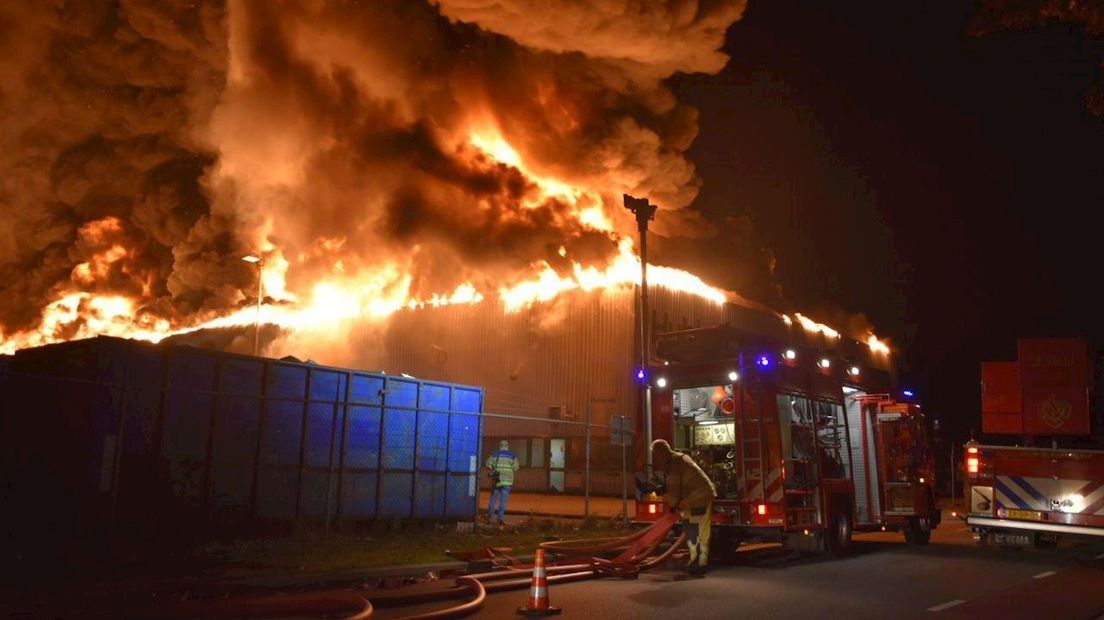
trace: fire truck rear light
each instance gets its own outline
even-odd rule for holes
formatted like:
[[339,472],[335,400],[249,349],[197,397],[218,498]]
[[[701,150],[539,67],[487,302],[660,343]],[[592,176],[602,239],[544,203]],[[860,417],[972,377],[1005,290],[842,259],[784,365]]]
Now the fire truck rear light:
[[758,504],[757,509],[758,514],[761,515],[766,515],[766,508],[767,508],[765,504]]
[[648,513],[651,514],[655,514],[657,509],[656,504],[653,503],[648,505]]
[[967,448],[967,453],[970,454],[977,454],[978,452],[978,448],[974,447],[971,447]]
[[972,456],[967,458],[967,469],[968,473],[973,474],[977,474],[979,470],[979,460],[977,456]]

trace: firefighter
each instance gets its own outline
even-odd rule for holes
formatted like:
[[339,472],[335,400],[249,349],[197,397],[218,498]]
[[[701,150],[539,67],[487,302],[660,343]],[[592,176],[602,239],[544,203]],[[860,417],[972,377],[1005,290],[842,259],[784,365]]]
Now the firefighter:
[[659,439],[652,442],[651,447],[655,459],[660,463],[665,462],[666,500],[672,509],[681,512],[690,556],[686,569],[688,573],[700,575],[706,571],[711,529],[712,503],[716,495],[716,488],[711,480],[689,455],[674,450],[666,440]]

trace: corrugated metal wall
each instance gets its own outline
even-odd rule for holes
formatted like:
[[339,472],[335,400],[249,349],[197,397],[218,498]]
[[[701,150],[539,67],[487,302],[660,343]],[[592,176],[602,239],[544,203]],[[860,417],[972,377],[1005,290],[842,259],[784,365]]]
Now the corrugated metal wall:
[[[638,360],[636,316],[637,287],[624,287],[611,290],[569,293],[511,314],[494,302],[402,311],[389,320],[384,346],[363,353],[358,365],[485,386],[487,412],[548,418],[550,407],[563,406],[576,420],[584,420],[589,399],[615,399],[616,407],[602,407],[603,419],[593,418],[595,424],[608,425],[610,415],[631,415],[636,408],[637,388],[632,376]],[[863,345],[807,333],[798,325],[787,326],[777,314],[730,304],[718,304],[690,294],[650,286],[651,313],[655,332],[719,325],[724,322],[783,344],[815,347],[881,367],[888,367],[888,360],[873,360]]]
[[[625,287],[611,290],[573,293],[511,313],[494,303],[438,307],[399,312],[390,319],[384,348],[366,352],[361,365],[485,386],[487,412],[547,418],[551,407],[563,406],[570,418],[583,421],[590,399],[614,399],[616,406],[593,408],[592,423],[607,426],[611,415],[632,415],[636,408],[637,387],[632,375],[637,363],[636,288]],[[651,294],[652,313],[659,329],[716,325],[732,318],[732,307],[717,304],[689,294],[657,288]]]
[[[509,314],[493,303],[424,309],[398,313],[391,320],[385,343],[378,357],[365,364],[421,376],[432,376],[458,382],[481,381],[485,388],[486,412],[547,418],[551,407],[563,407],[566,415],[583,421],[590,398],[615,399],[618,403],[614,413],[626,416],[633,408],[635,395],[631,374],[634,346],[632,291],[617,290],[608,292],[566,296],[552,304],[542,304]],[[594,420],[594,424],[608,424],[608,420]]]

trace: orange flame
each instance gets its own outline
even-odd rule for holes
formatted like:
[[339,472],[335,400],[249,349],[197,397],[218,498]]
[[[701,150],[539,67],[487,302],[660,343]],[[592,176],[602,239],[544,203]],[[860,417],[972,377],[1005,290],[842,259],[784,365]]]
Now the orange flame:
[[[536,278],[498,290],[506,311],[513,312],[536,303],[549,301],[567,291],[576,290],[588,291],[621,286],[631,286],[639,282],[642,262],[634,253],[632,239],[624,238],[619,242],[619,253],[606,269],[602,270],[595,267],[586,267],[574,261],[571,276],[561,277],[546,263],[539,264],[540,272]],[[690,293],[719,305],[725,303],[728,297],[723,290],[707,285],[700,278],[682,270],[659,266],[649,265],[649,284]]]
[[[481,291],[467,281],[451,292],[436,293],[422,300],[411,294],[412,279],[401,264],[390,262],[352,274],[339,257],[346,240],[342,238],[322,238],[293,258],[300,263],[326,256],[333,266],[329,277],[315,282],[308,291],[296,293],[287,289],[286,275],[293,266],[278,248],[263,240],[257,244],[265,257],[258,274],[264,292],[260,310],[251,304],[224,315],[199,317],[187,325],[171,325],[169,321],[141,311],[140,301],[119,296],[99,295],[82,290],[107,276],[112,264],[128,256],[127,248],[116,243],[96,253],[72,269],[71,280],[74,286],[45,308],[38,327],[13,334],[0,334],[0,354],[65,340],[107,335],[157,342],[169,336],[206,329],[251,326],[258,322],[293,330],[323,330],[348,321],[382,319],[404,310],[483,302],[487,294],[494,294],[508,313],[554,299],[569,291],[591,291],[634,286],[639,282],[641,266],[631,237],[619,235],[605,209],[609,203],[600,192],[544,176],[527,167],[520,154],[495,130],[471,131],[467,143],[498,162],[519,169],[541,190],[537,200],[556,198],[575,209],[569,213],[584,227],[606,233],[617,245],[617,252],[606,266],[585,265],[570,258],[566,247],[559,247],[559,256],[570,260],[571,270],[564,276],[543,260],[530,266],[530,276],[499,286],[496,291]],[[669,267],[648,265],[649,284],[685,292],[720,306],[733,296],[690,273]],[[78,233],[95,246],[104,246],[123,231],[121,222],[113,217],[87,223]],[[807,330],[839,339],[838,331],[795,312],[796,319]],[[888,346],[870,334],[866,342],[873,350],[888,354]],[[788,325],[794,321],[787,315],[781,316]]]
[[812,320],[799,313],[794,313],[795,317],[805,330],[815,333],[819,333],[831,338],[837,339],[841,337],[839,332],[832,328]]
[[873,333],[869,333],[866,342],[871,351],[882,354],[887,355],[890,353],[890,348],[888,344],[876,337]]

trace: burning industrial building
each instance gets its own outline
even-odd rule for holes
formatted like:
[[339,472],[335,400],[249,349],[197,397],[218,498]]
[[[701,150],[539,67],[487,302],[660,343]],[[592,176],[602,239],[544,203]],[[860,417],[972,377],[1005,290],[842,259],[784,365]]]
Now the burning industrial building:
[[[182,331],[252,322],[257,276],[263,280],[263,322],[300,330],[331,329],[335,321],[376,319],[403,307],[493,298],[512,308],[571,289],[621,285],[635,278],[631,217],[619,207],[622,192],[648,196],[661,206],[657,234],[708,237],[709,225],[689,209],[699,182],[683,152],[697,132],[695,111],[679,105],[662,80],[675,72],[716,72],[726,60],[717,50],[743,3],[729,0],[602,8],[583,2],[558,2],[555,20],[539,19],[544,3],[397,2],[339,3],[204,2],[172,5],[156,2],[104,0],[53,5],[6,2],[0,21],[8,25],[3,64],[3,159],[0,329],[4,351],[103,333],[154,340]],[[687,273],[671,273],[690,287],[707,288]],[[238,259],[247,254],[264,259],[259,271]]]
[[633,217],[622,206],[622,194],[645,196],[660,206],[653,229],[654,328],[732,322],[784,342],[806,333],[836,341],[840,334],[799,315],[778,313],[731,290],[784,310],[768,254],[745,228],[706,220],[691,208],[700,182],[684,153],[698,131],[696,111],[678,103],[664,80],[677,73],[716,73],[727,61],[718,48],[745,6],[741,0],[700,0],[622,5],[575,2],[388,2],[286,3],[243,0],[169,4],[139,0],[100,0],[76,3],[7,2],[0,12],[5,32],[0,104],[5,116],[0,185],[0,353],[97,335],[189,342],[223,350],[409,373],[487,385],[487,410],[529,416],[581,416],[592,398],[617,399],[604,418],[632,408],[632,371],[639,340],[632,290],[640,271]]
[[[6,24],[0,105],[7,120],[0,151],[0,205],[0,353],[99,335],[184,343],[217,350],[298,359],[485,386],[484,410],[504,417],[489,420],[483,434],[521,440],[534,450],[580,450],[578,426],[525,426],[524,420],[591,421],[606,433],[612,417],[636,412],[641,315],[634,301],[641,270],[635,222],[622,203],[622,195],[646,196],[660,207],[652,226],[648,333],[728,322],[773,348],[803,346],[872,368],[889,368],[886,348],[864,325],[845,334],[791,311],[773,280],[770,255],[739,221],[709,222],[692,208],[700,182],[685,152],[698,131],[696,111],[678,103],[664,80],[677,73],[716,73],[728,60],[718,49],[745,6],[741,0],[702,0],[616,5],[576,1],[301,3],[240,0],[168,4],[143,0],[99,0],[75,3],[8,2],[0,11],[0,24]],[[533,488],[572,486],[570,475],[557,483],[545,466],[519,481]]]

